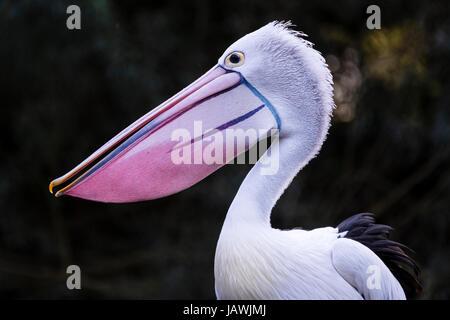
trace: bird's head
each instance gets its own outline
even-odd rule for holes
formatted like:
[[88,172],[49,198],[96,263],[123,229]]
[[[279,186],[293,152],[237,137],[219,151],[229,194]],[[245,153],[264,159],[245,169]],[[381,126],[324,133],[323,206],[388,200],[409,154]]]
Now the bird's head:
[[234,42],[220,57],[216,66],[183,90],[130,125],[68,173],[50,183],[50,192],[57,186],[63,186],[55,195],[69,195],[102,202],[129,202],[153,199],[169,195],[190,187],[269,135],[279,134],[280,139],[295,137],[305,142],[311,154],[317,153],[326,135],[333,106],[332,78],[323,58],[300,33],[291,29],[289,23],[272,22]]

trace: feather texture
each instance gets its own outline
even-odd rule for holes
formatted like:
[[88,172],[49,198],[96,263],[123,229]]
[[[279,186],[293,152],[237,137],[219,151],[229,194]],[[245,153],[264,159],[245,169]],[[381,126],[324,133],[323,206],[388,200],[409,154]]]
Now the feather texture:
[[393,229],[389,226],[375,223],[374,215],[370,213],[361,213],[350,217],[340,223],[337,227],[342,237],[348,238],[359,242],[373,251],[387,266],[399,281],[405,291],[406,295],[410,297],[420,292],[422,288],[418,279],[420,270],[416,262],[411,257],[407,255],[405,251],[413,251],[406,246],[389,239],[390,231]]

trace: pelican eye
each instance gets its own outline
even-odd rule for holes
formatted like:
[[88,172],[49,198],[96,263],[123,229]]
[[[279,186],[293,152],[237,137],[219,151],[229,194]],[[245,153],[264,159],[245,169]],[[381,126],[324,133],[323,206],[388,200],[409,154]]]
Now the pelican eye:
[[226,57],[225,62],[226,66],[231,67],[238,67],[242,65],[243,65],[245,58],[244,54],[241,52],[236,51],[231,53]]

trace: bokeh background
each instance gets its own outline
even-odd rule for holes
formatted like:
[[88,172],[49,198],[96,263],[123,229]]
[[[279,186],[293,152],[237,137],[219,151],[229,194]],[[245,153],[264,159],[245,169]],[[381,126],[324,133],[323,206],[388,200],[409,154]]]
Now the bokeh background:
[[[242,36],[273,20],[292,20],[325,56],[334,75],[336,108],[329,136],[320,155],[298,175],[273,211],[272,224],[279,228],[334,226],[352,214],[367,211],[376,213],[378,222],[394,226],[393,238],[415,249],[414,257],[422,268],[423,291],[417,299],[446,299],[450,297],[450,249],[449,245],[450,201],[450,81],[450,18],[448,1],[253,1],[100,1],[2,0],[0,4],[0,90],[1,94],[0,221],[0,296],[6,298],[191,298],[214,299],[213,263],[216,244],[227,209],[250,166],[228,165],[189,190],[163,199],[133,204],[101,204],[68,197],[55,199],[48,191],[48,183],[73,167],[121,129],[201,75],[214,64],[227,46]],[[82,12],[82,30],[70,32],[66,27],[66,7],[71,4],[79,5]],[[76,264],[82,268],[82,290],[69,291],[66,287],[66,266]],[[381,6],[381,30],[368,30],[366,8],[370,3]]]

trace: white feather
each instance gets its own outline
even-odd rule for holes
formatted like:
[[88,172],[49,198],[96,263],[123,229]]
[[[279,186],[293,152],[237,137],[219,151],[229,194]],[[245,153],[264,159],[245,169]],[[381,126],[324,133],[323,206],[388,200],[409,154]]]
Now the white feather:
[[359,293],[366,299],[374,300],[387,299],[403,300],[406,299],[404,292],[400,284],[380,258],[368,248],[360,243],[350,239],[342,238],[335,241],[332,251],[332,256],[333,264],[341,276],[349,283],[358,290]]
[[[321,54],[312,48],[312,44],[302,38],[303,34],[289,29],[290,24],[273,22],[238,40],[226,50],[218,62],[223,66],[224,59],[232,51],[242,51],[245,55],[245,63],[233,70],[239,72],[263,95],[272,103],[281,119],[281,127],[279,143],[280,170],[274,175],[260,175],[261,161],[256,163],[243,182],[228,211],[216,250],[215,265],[215,286],[217,297],[221,299],[356,299],[369,298],[402,298],[403,292],[396,279],[372,251],[362,245],[348,244],[344,239],[338,239],[338,230],[334,228],[323,228],[310,231],[298,230],[283,231],[272,228],[270,224],[271,209],[295,176],[319,151],[326,137],[334,104],[333,100],[332,77]],[[382,266],[383,288],[382,293],[372,294],[363,288],[367,263],[376,263]]]

